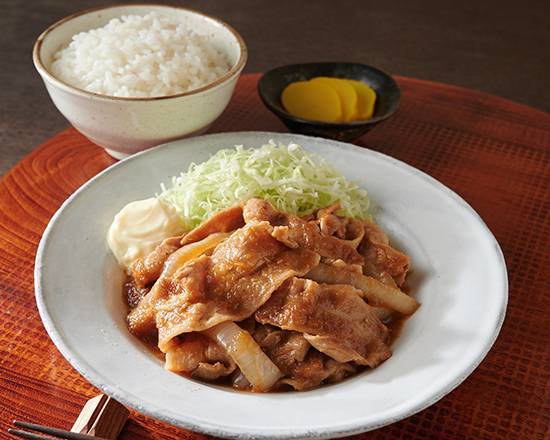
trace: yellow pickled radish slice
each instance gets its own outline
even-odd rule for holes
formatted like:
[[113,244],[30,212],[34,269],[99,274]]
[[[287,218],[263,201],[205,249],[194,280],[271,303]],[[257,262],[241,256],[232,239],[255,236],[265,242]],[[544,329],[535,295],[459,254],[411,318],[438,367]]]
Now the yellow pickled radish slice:
[[343,119],[345,121],[349,121],[356,118],[357,106],[358,98],[355,90],[346,80],[337,78],[327,77],[317,77],[310,80],[313,83],[320,82],[333,88],[337,93],[340,99],[342,105]]
[[288,112],[294,116],[305,119],[329,122],[333,122],[341,120],[342,116],[342,107],[337,92],[332,88],[327,85],[320,82],[316,83],[309,81],[298,81],[288,85],[284,90],[281,97],[283,105]]
[[376,99],[376,92],[364,82],[355,80],[346,80],[355,90],[357,94],[358,99],[357,106],[357,119],[369,119],[373,116]]

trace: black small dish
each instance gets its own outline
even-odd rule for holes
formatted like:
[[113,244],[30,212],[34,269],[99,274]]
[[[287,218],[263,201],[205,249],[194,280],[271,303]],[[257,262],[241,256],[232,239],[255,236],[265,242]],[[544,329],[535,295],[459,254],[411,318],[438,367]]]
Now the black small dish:
[[[266,72],[261,78],[258,84],[258,90],[262,100],[269,110],[276,114],[289,129],[294,132],[344,141],[351,141],[357,139],[382,121],[388,118],[397,110],[400,99],[400,89],[393,78],[380,70],[370,66],[357,63],[328,62],[326,63],[312,63],[288,65],[279,67]],[[307,80],[319,76],[326,76],[359,80],[364,82],[374,89],[377,95],[373,117],[369,120],[338,123],[330,123],[299,118],[291,115],[284,108],[281,101],[281,95],[286,86],[292,82]]]

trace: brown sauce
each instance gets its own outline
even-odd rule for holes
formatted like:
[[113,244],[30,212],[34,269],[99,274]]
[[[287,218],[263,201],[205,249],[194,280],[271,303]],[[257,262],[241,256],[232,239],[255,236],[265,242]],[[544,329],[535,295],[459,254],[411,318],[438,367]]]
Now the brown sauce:
[[399,315],[395,314],[393,315],[389,322],[385,323],[389,330],[389,345],[392,346],[400,335],[408,316]]

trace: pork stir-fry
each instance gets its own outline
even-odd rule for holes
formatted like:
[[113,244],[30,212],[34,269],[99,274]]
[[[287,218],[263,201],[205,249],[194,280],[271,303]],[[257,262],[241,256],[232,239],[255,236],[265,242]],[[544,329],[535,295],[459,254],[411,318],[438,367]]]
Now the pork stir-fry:
[[263,199],[251,199],[243,204],[222,211],[182,237],[169,237],[149,254],[134,261],[124,289],[130,309],[127,320],[130,331],[141,339],[158,342],[158,347],[165,356],[165,365],[168,370],[203,380],[225,382],[236,388],[261,392],[286,389],[304,390],[326,383],[340,381],[366,367],[374,368],[391,356],[389,322],[412,314],[419,304],[400,289],[410,267],[410,258],[392,247],[385,233],[375,223],[338,216],[339,204],[324,208],[305,218],[278,211]]

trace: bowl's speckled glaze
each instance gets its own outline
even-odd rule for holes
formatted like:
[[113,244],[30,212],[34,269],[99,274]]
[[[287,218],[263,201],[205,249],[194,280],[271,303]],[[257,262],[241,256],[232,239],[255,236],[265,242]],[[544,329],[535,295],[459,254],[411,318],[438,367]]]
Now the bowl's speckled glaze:
[[[52,101],[73,126],[93,142],[105,148],[109,154],[118,159],[165,142],[201,133],[223,112],[230,100],[236,83],[246,63],[247,51],[244,41],[235,30],[223,22],[198,12],[182,8],[163,5],[145,4],[104,7],[83,11],[67,17],[52,25],[39,36],[33,49],[33,61],[44,82]],[[177,18],[198,33],[207,36],[212,44],[227,55],[232,66],[226,74],[214,82],[194,90],[175,95],[148,98],[116,97],[89,92],[72,86],[58,79],[50,73],[49,68],[57,51],[69,43],[74,34],[103,26],[113,18],[131,14],[143,15],[151,12]]]

